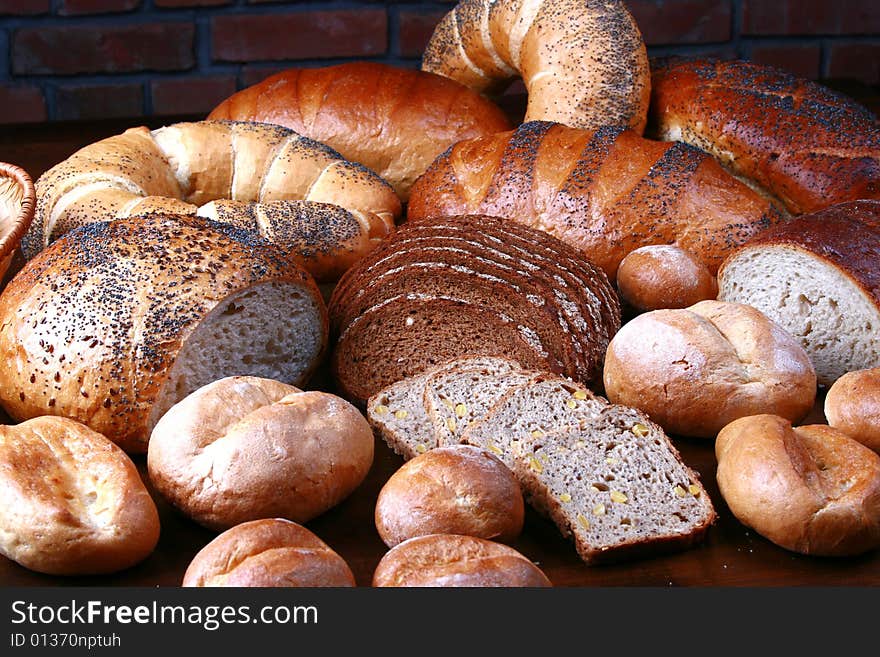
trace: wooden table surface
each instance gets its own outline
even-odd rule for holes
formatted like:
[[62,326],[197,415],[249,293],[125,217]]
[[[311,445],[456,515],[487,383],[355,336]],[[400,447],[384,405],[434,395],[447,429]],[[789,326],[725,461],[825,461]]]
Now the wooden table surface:
[[[880,551],[855,558],[810,558],[782,550],[739,523],[727,509],[715,483],[716,460],[710,440],[673,439],[686,463],[699,472],[720,517],[702,544],[687,551],[611,565],[587,567],[577,556],[572,544],[563,539],[552,523],[528,510],[524,532],[512,545],[536,562],[556,586],[682,586],[699,587],[880,586]],[[60,578],[33,573],[0,556],[0,586],[179,586],[188,562],[216,534],[203,528],[177,513],[154,492],[162,523],[162,533],[156,551],[141,564],[111,576]],[[306,525],[347,560],[361,586],[369,586],[375,566],[387,550],[377,534],[373,521],[374,505],[381,486],[403,461],[377,438],[374,464],[366,480],[345,502]],[[142,123],[153,127],[192,117],[178,117],[155,121],[117,121],[88,124],[0,127],[0,160],[21,166],[35,179],[44,171],[84,145]],[[322,367],[307,388],[333,391],[332,383]],[[820,400],[807,422],[823,422]],[[134,458],[148,486],[144,457]],[[870,96],[872,109],[877,110],[876,96]]]

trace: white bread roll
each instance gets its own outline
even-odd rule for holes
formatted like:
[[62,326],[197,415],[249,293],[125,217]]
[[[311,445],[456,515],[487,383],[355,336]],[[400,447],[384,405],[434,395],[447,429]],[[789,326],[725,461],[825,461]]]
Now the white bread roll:
[[826,393],[824,405],[824,414],[829,425],[838,429],[874,451],[880,453],[880,367],[849,372],[836,380]]

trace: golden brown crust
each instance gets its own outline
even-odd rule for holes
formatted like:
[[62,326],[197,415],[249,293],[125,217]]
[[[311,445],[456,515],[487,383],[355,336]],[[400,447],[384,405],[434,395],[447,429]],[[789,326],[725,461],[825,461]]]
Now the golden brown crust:
[[622,300],[638,311],[648,311],[666,308],[685,308],[701,301],[715,299],[718,292],[716,280],[705,265],[687,251],[672,245],[650,245],[631,251],[621,262],[617,272],[617,286]]
[[858,554],[880,547],[880,456],[838,430],[825,425],[813,425],[793,428],[787,420],[774,415],[759,415],[736,420],[719,433],[715,446],[718,461],[717,478],[720,491],[734,515],[742,522],[781,547],[804,554],[824,556],[842,556]]
[[0,426],[0,553],[31,570],[56,575],[82,575],[112,573],[129,567],[145,559],[154,550],[160,531],[158,512],[132,461],[121,449],[101,435],[74,421],[57,417],[38,417],[14,426]]
[[650,74],[645,45],[637,25],[624,3],[617,0],[558,0],[493,2],[489,0],[461,0],[440,22],[427,45],[421,68],[449,77],[479,91],[496,90],[519,74],[529,94],[525,121],[542,120],[554,121],[581,128],[597,128],[604,125],[623,125],[641,133],[645,126],[650,96]]
[[373,461],[374,437],[367,421],[353,405],[334,395],[317,391],[306,392],[270,379],[237,376],[224,378],[206,385],[180,401],[163,416],[151,434],[147,462],[151,480],[160,493],[187,516],[210,529],[222,530],[250,520],[273,517],[305,522],[330,509],[351,494],[364,479]]
[[876,452],[880,453],[880,368],[871,368],[847,373],[835,381],[828,390],[824,404],[824,413],[829,425],[844,432],[857,441]]
[[384,555],[375,569],[372,584],[376,587],[547,587],[552,586],[551,582],[537,566],[516,550],[503,544],[475,537],[449,534],[434,534],[412,538],[398,545]]
[[880,198],[880,123],[872,113],[851,99],[811,82],[769,67],[745,61],[679,60],[652,67],[651,131],[661,138],[685,141],[710,153],[736,173],[751,179],[784,202],[790,212],[797,214],[814,211],[845,201]]
[[42,415],[63,415],[84,423],[130,452],[146,452],[151,424],[151,412],[183,343],[203,319],[228,296],[262,283],[290,284],[316,301],[324,344],[328,331],[326,311],[318,286],[302,268],[283,258],[252,233],[238,232],[197,217],[173,215],[152,215],[91,224],[64,236],[27,263],[0,295],[0,356],[5,364],[0,375],[0,401],[11,418],[22,420]]
[[188,566],[182,582],[182,587],[352,587],[356,585],[352,571],[342,557],[305,527],[290,521],[276,518],[251,521],[232,527],[218,536],[199,551]]
[[612,402],[641,409],[671,434],[712,438],[727,424],[740,417],[770,412],[797,421],[803,419],[813,406],[817,390],[815,371],[804,349],[789,335],[764,315],[750,306],[716,301],[704,301],[685,309],[658,310],[640,315],[623,327],[611,341],[604,364],[605,393]]
[[438,158],[414,186],[406,212],[409,220],[461,214],[493,215],[522,223],[551,234],[574,247],[614,279],[620,261],[634,249],[651,244],[674,244],[693,254],[714,274],[728,252],[782,218],[768,201],[728,174],[709,156],[688,145],[650,141],[621,128],[601,128],[593,132],[546,122],[529,122],[513,131],[459,143]]
[[380,536],[389,548],[415,536],[443,533],[467,535],[509,543],[521,533],[524,519],[524,504],[521,490],[512,472],[496,457],[486,450],[466,444],[433,449],[407,462],[391,476],[380,491],[375,507],[375,525]]
[[208,118],[267,122],[284,126],[333,148],[349,160],[363,164],[389,182],[404,202],[414,180],[425,170],[434,158],[455,142],[510,129],[510,123],[498,106],[462,85],[442,76],[422,71],[399,68],[376,62],[352,62],[313,69],[289,69],[238,92],[222,102],[209,114]]

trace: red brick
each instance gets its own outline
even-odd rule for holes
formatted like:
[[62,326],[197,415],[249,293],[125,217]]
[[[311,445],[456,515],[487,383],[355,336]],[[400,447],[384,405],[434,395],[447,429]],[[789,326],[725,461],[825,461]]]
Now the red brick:
[[201,78],[152,80],[151,85],[151,93],[153,114],[160,115],[194,115],[205,116],[216,106],[236,91],[236,78],[231,76]]
[[835,43],[830,46],[827,76],[828,78],[849,79],[854,79],[869,85],[880,84],[880,43]]
[[61,15],[76,15],[125,12],[130,11],[142,5],[142,0],[62,0],[58,12]]
[[691,43],[704,43],[728,41],[731,37],[732,13],[730,0],[628,0],[626,4],[634,16],[647,44],[652,45]]
[[745,0],[743,11],[743,33],[749,35],[802,35],[871,34],[880,31],[880,4],[875,0],[778,0],[774,2],[763,0]]
[[173,71],[191,69],[194,64],[194,27],[191,23],[154,23],[133,25],[75,26],[53,26],[19,29],[13,34],[12,53],[13,72],[19,75],[97,73],[118,73],[144,71]]
[[821,49],[818,44],[796,44],[780,45],[756,44],[752,47],[750,59],[757,63],[775,67],[786,71],[799,77],[814,80],[820,79]]
[[0,15],[34,15],[48,13],[50,9],[50,0],[0,0]]
[[211,21],[212,45],[212,56],[215,61],[240,62],[267,60],[301,59],[335,57],[354,57],[383,54],[387,47],[387,16],[384,9],[364,9],[360,10],[335,10],[263,15],[230,15],[213,17]]
[[0,86],[0,124],[44,122],[47,118],[46,104],[41,90],[35,87],[25,86]]
[[202,7],[228,5],[232,3],[232,0],[154,0],[154,6],[161,8],[179,8]]
[[428,42],[435,28],[446,12],[417,13],[416,11],[400,11],[399,20],[399,43],[400,55],[404,57],[421,57]]
[[55,99],[55,120],[89,120],[115,118],[135,118],[143,116],[143,86],[139,83],[119,83],[117,84],[73,86],[62,86],[57,89]]

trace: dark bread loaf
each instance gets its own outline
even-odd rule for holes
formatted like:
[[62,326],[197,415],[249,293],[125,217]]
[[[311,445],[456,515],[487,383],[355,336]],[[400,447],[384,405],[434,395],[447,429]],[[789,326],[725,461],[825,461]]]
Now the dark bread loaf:
[[352,62],[313,69],[289,69],[236,93],[221,103],[209,114],[209,118],[265,122],[284,126],[331,147],[348,159],[359,163],[374,171],[391,184],[402,200],[406,200],[412,183],[428,166],[434,158],[455,142],[509,129],[510,123],[500,108],[463,84],[434,73],[395,67],[376,62]]
[[533,122],[520,125],[516,130],[458,143],[437,159],[413,187],[407,211],[410,220],[460,214],[482,214],[503,217],[549,233],[573,247],[613,278],[622,259],[638,247],[655,244],[674,244],[691,253],[714,274],[727,252],[782,217],[770,202],[730,175],[710,156],[688,145],[644,140],[634,132],[617,128],[602,128],[595,131],[579,130],[547,122]]
[[831,385],[846,372],[880,366],[880,209],[880,200],[846,202],[814,213],[797,217],[761,234],[731,254],[720,269],[718,279],[720,300],[743,303],[757,308],[798,340],[811,358],[820,384]]
[[585,381],[597,380],[606,346],[620,325],[620,304],[606,276],[563,243],[542,232],[496,218],[480,216],[448,217],[433,223],[408,223],[343,277],[330,300],[331,325],[336,344],[332,360],[334,376],[346,396],[362,402],[390,384],[457,357],[482,355],[512,358],[523,367],[557,372]]
[[800,79],[777,69],[745,61],[668,60],[652,62],[652,101],[650,107],[649,132],[661,139],[685,142],[708,152],[735,174],[751,181],[784,203],[790,213],[797,214],[815,211],[837,203],[859,199],[880,198],[880,123],[874,114],[851,99],[808,80]]

